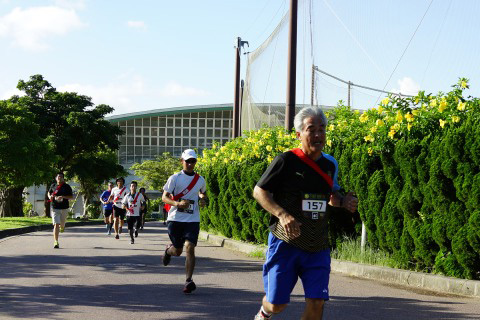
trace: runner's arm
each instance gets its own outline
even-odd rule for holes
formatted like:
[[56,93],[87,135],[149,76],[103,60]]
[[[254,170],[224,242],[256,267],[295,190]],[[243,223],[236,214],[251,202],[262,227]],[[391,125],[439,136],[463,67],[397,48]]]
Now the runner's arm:
[[162,196],[162,201],[165,203],[184,209],[184,208],[188,208],[189,204],[190,203],[186,200],[183,200],[179,202],[172,199],[173,198],[170,192],[164,191],[163,195]]
[[292,239],[297,238],[300,234],[300,227],[301,223],[297,222],[293,216],[291,215],[274,201],[273,196],[269,191],[265,190],[258,186],[255,186],[253,196],[266,211],[275,216],[279,219],[279,221],[284,228],[288,237]]
[[338,191],[337,191],[333,193],[332,194],[330,198],[330,205],[343,208],[353,213],[357,210],[358,204],[358,199],[353,192],[349,192],[344,196]]

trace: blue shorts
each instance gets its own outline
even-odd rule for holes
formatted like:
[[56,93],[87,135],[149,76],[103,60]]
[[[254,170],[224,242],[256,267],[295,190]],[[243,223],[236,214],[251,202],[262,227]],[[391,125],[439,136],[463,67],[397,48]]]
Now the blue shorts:
[[307,298],[329,300],[328,288],[330,269],[330,251],[329,249],[314,253],[305,251],[291,245],[277,238],[270,233],[268,243],[267,259],[263,267],[263,278],[267,301],[273,304],[286,304],[290,302],[290,295],[299,277],[302,281],[306,299]]
[[175,248],[183,248],[185,241],[187,240],[196,246],[197,244],[199,234],[200,230],[200,222],[187,222],[167,221],[167,225],[168,233],[170,239],[172,243]]

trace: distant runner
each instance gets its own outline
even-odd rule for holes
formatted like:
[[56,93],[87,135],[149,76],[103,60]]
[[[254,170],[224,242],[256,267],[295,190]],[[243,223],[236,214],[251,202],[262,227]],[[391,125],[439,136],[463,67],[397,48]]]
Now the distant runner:
[[114,185],[111,181],[108,184],[108,189],[103,192],[100,197],[100,201],[102,202],[104,211],[104,221],[106,225],[107,232],[107,236],[111,234],[111,232],[113,224],[113,201],[109,200]]
[[124,186],[125,182],[125,178],[121,177],[116,180],[117,187],[112,189],[112,193],[109,198],[109,201],[113,201],[114,226],[115,234],[115,239],[119,239],[119,236],[122,232],[122,227],[124,222],[126,211],[123,207],[122,202],[125,196],[130,191]]
[[141,219],[140,212],[142,207],[145,200],[142,193],[136,191],[137,185],[137,181],[132,181],[130,185],[130,193],[125,196],[122,202],[123,207],[126,211],[128,228],[131,240],[131,244],[135,243],[134,236],[135,234],[135,239],[138,235],[138,230],[141,225]]
[[192,279],[195,263],[195,245],[196,247],[200,228],[200,215],[199,206],[206,206],[206,184],[205,179],[194,172],[194,168],[197,161],[197,156],[194,150],[188,149],[183,152],[181,157],[183,167],[182,171],[170,176],[164,187],[164,192],[162,197],[162,201],[171,206],[168,212],[167,226],[170,239],[172,244],[168,245],[163,256],[163,263],[166,267],[170,262],[172,256],[180,256],[185,243],[186,255],[186,260],[185,264],[186,272],[186,280],[183,292],[187,294],[195,290],[196,286]]
[[59,236],[59,232],[64,232],[66,221],[68,215],[69,201],[73,199],[73,195],[72,188],[65,182],[63,173],[58,173],[56,176],[56,183],[52,184],[48,192],[48,197],[51,203],[51,212],[52,222],[54,226],[53,232],[54,242],[54,248],[59,248],[59,244],[58,240]]
[[142,187],[139,191],[143,196],[144,198],[145,199],[142,207],[143,209],[140,210],[141,220],[141,224],[140,229],[142,229],[143,230],[145,222],[145,218],[148,210],[149,200],[149,199],[145,193],[146,189]]

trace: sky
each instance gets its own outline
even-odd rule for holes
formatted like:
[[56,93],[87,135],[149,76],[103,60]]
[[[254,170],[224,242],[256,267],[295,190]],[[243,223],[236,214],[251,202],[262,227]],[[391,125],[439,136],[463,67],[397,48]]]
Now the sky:
[[[34,74],[40,74],[60,91],[74,91],[91,97],[95,104],[108,104],[115,109],[113,115],[163,108],[195,105],[233,103],[235,48],[236,36],[250,42],[243,52],[252,52],[266,40],[289,8],[289,0],[193,0],[175,1],[153,0],[0,0],[0,99],[6,99],[17,93],[16,84],[21,79],[26,80]],[[448,91],[461,75],[470,79],[470,94],[478,96],[480,85],[479,58],[480,0],[417,0],[395,1],[301,0],[299,11],[299,40],[297,72],[297,102],[309,101],[311,61],[321,69],[343,79],[367,86],[411,94],[423,89],[429,92]],[[283,102],[286,83],[286,31],[282,31],[268,55],[262,57],[252,74],[262,80],[255,82],[259,101]],[[316,84],[318,101],[328,105],[346,97],[344,86],[323,75]],[[377,95],[367,95],[358,90],[353,92],[353,100],[365,107],[374,106]],[[250,54],[242,55],[242,78],[245,78],[245,65]],[[311,20],[304,9],[311,5],[313,9]],[[312,20],[312,37],[305,31],[309,29]],[[310,38],[314,44],[312,51],[308,44]]]

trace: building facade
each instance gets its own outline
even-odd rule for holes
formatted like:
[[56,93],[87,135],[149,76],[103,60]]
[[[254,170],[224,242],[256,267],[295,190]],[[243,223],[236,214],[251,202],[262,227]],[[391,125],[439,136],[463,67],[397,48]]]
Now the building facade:
[[233,104],[221,104],[219,105],[206,105],[169,108],[119,115],[105,118],[111,122],[117,124],[124,133],[119,137],[120,147],[118,153],[119,163],[128,169],[134,163],[140,163],[146,160],[154,159],[165,152],[169,152],[172,156],[180,156],[183,150],[190,148],[195,149],[201,154],[202,150],[211,147],[215,140],[222,145],[232,138],[232,118]]

